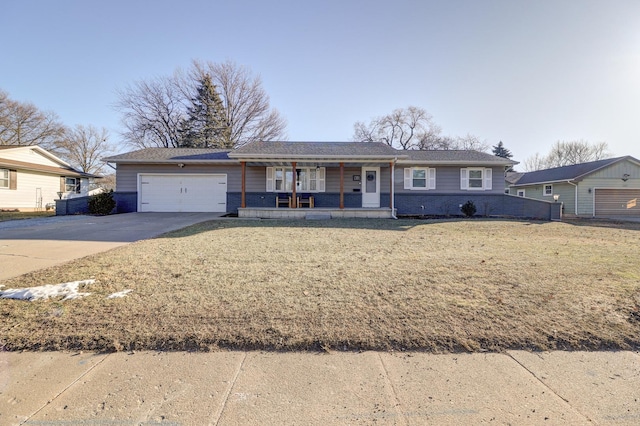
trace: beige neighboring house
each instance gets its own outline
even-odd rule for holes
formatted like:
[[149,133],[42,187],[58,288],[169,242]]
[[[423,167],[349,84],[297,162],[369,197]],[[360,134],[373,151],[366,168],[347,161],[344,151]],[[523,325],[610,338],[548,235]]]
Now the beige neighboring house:
[[97,176],[76,170],[67,163],[46,150],[37,146],[0,146],[0,209],[17,209],[25,211],[50,209],[55,207],[55,200],[60,198],[64,199],[87,196],[89,188],[89,179]]

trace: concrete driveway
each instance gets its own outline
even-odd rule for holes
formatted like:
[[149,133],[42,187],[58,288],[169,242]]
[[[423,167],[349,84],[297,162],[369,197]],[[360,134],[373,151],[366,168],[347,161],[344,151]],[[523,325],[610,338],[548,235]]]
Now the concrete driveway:
[[197,223],[218,218],[222,214],[214,213],[128,213],[108,216],[63,216],[0,222],[0,280],[10,278],[96,253],[101,252],[139,240],[151,238],[161,234]]

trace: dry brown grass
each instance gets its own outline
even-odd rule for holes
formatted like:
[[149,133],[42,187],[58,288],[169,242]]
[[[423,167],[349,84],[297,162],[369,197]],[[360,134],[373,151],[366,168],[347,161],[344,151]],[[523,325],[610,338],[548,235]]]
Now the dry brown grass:
[[11,210],[0,210],[0,222],[4,221],[25,219],[46,217],[55,216],[55,210],[39,211],[28,211],[24,212]]
[[[24,302],[0,299],[0,346],[8,350],[41,349],[126,350],[136,349],[207,350],[220,348],[292,350],[412,349],[436,352],[500,350],[512,348],[547,349],[627,349],[640,347],[640,224],[615,224],[585,221],[562,223],[491,220],[397,221],[386,220],[300,221],[295,222],[223,220],[213,221],[4,282],[7,289],[93,278],[98,282],[86,290],[94,294],[84,299],[69,301]],[[104,296],[125,289],[134,289],[126,298],[107,300]]]

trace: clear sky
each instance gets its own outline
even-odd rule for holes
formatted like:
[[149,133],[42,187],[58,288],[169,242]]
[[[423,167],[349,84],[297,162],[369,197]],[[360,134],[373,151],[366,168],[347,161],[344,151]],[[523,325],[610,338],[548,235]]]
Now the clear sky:
[[0,6],[0,87],[16,100],[32,102],[42,109],[56,112],[66,125],[89,124],[110,129],[112,141],[119,140],[120,114],[111,107],[117,100],[116,90],[136,81],[171,73],[177,68],[189,68],[192,59],[217,62],[229,59],[246,66],[261,77],[272,104],[288,120],[288,140],[343,141],[351,139],[354,124],[411,104],[426,109],[443,129],[443,134],[453,136],[473,134],[493,145],[502,140],[519,162],[537,152],[545,155],[555,141],[584,139],[593,142],[607,141],[613,154],[640,157],[640,0],[298,0],[174,1],[158,0],[3,0]]

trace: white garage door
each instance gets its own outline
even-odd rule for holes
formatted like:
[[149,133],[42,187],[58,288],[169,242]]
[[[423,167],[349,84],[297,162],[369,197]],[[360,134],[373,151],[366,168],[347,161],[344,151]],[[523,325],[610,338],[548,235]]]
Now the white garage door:
[[635,216],[640,217],[640,189],[595,189],[595,216],[607,217],[620,216]]
[[143,212],[226,212],[227,175],[223,174],[209,175],[211,174],[186,175],[164,174],[139,174],[138,211]]

